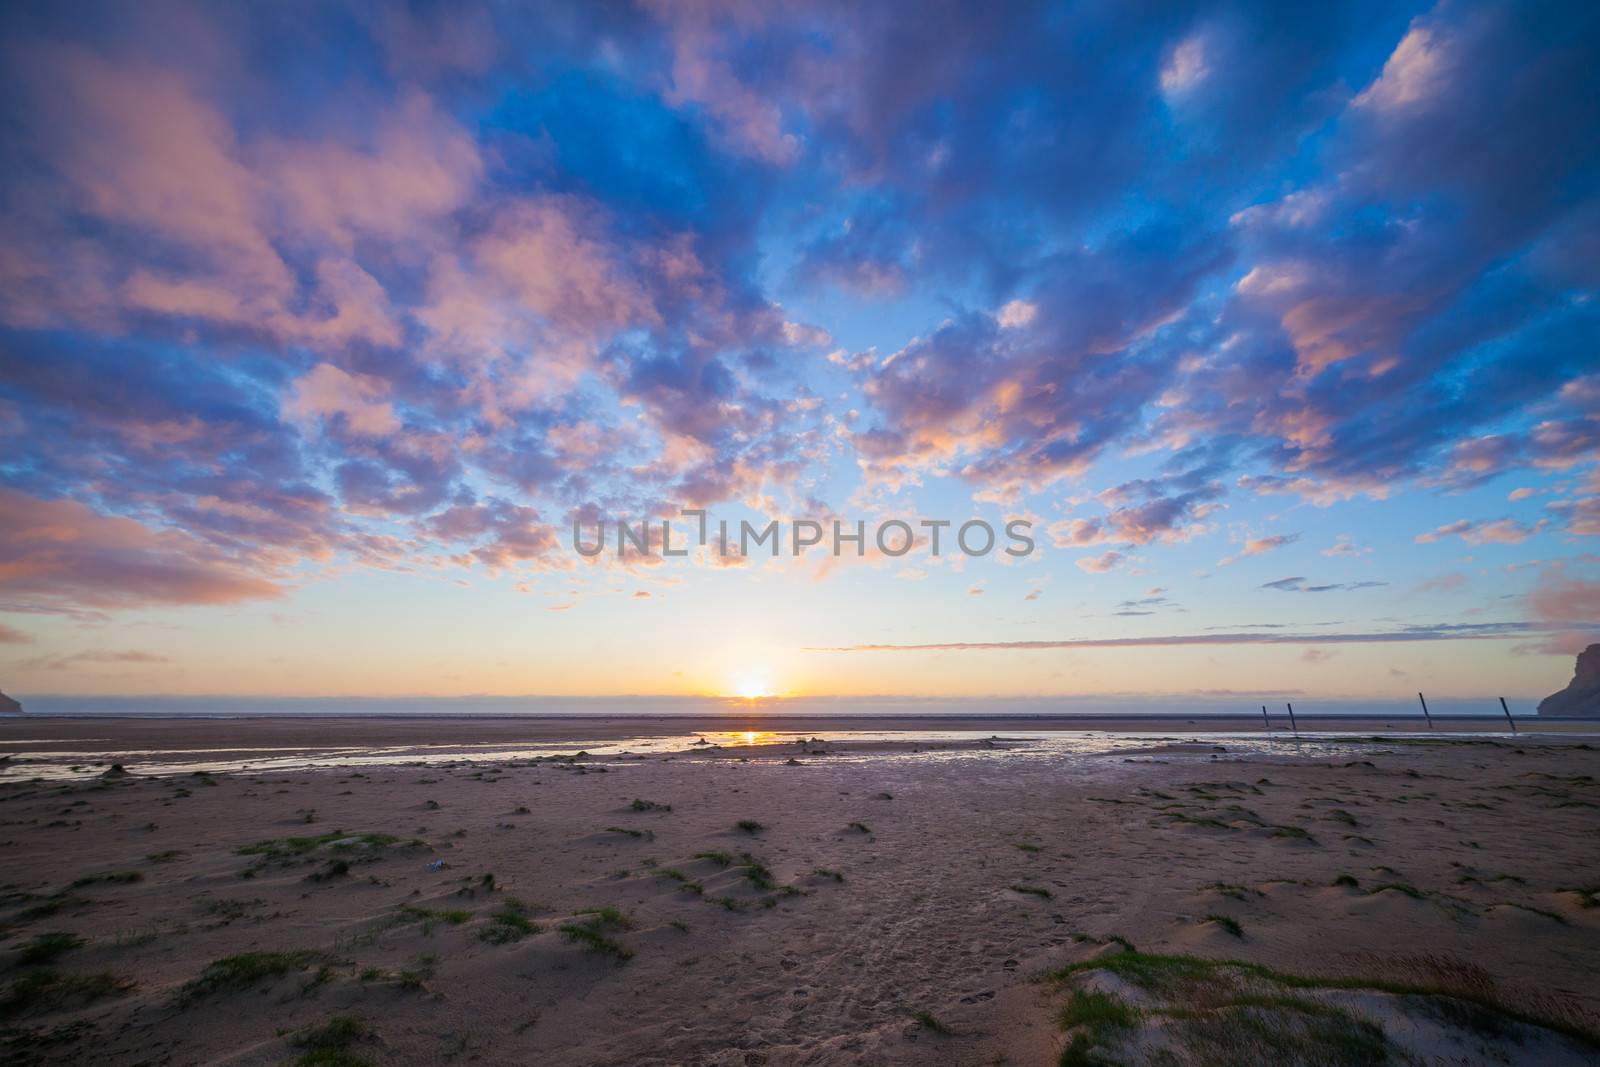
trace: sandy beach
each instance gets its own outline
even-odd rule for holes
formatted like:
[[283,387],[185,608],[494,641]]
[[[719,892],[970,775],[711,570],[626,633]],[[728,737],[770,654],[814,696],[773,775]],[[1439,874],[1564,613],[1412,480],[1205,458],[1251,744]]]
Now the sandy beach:
[[831,740],[824,722],[800,738],[723,732],[704,745],[490,759],[465,757],[255,773],[115,772],[99,757],[58,779],[29,774],[28,753],[257,752],[270,745],[386,749],[430,743],[507,745],[599,739],[684,737],[687,724],[411,723],[81,721],[6,721],[3,811],[5,1062],[219,1063],[946,1064],[1093,1062],[1588,1063],[1600,1049],[1600,915],[1593,872],[1600,866],[1600,754],[1576,723],[1566,735],[1192,739],[1175,722],[1138,737],[1040,740],[1000,723],[978,737],[915,730],[866,740]]

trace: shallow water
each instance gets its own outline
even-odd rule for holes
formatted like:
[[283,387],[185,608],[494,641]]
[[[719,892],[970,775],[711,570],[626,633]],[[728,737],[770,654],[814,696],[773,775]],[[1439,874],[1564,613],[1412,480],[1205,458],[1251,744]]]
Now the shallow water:
[[[733,731],[627,737],[613,740],[529,742],[461,742],[383,746],[243,746],[194,749],[83,748],[85,740],[17,739],[0,743],[0,781],[86,779],[99,774],[114,763],[142,775],[261,773],[334,769],[349,770],[402,765],[505,764],[582,753],[611,767],[632,758],[671,758],[686,762],[740,758],[794,758],[851,763],[888,759],[939,762],[980,758],[1040,759],[1122,757],[1138,761],[1202,761],[1221,756],[1262,755],[1324,758],[1393,751],[1409,742],[1444,744],[1491,739],[1502,742],[1513,740],[1504,733],[1448,734],[1396,733],[1377,738],[1362,735],[1305,733],[1296,738],[1276,733],[1186,733],[1038,731],[998,738],[983,731],[838,731],[818,738],[827,755],[803,753],[806,732]],[[894,746],[838,750],[837,745]],[[1539,735],[1522,734],[1517,741],[1536,741]],[[715,754],[723,745],[741,752]],[[72,748],[38,747],[70,743]]]

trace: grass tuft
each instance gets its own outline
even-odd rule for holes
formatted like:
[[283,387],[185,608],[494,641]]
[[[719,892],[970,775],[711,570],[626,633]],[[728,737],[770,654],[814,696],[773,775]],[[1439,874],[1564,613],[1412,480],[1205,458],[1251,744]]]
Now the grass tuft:
[[247,989],[263,981],[302,971],[322,958],[320,953],[309,950],[259,951],[242,953],[218,959],[207,965],[199,976],[184,985],[180,990],[180,999],[188,1001],[211,995]]
[[489,924],[479,934],[481,940],[495,944],[510,944],[540,932],[540,928],[526,916],[531,907],[519,900],[510,898],[504,901],[500,909],[490,915]]
[[631,929],[634,924],[630,917],[617,909],[610,907],[603,907],[579,912],[581,918],[557,927],[563,937],[591,951],[610,956],[620,961],[626,961],[632,958],[634,952],[608,935],[613,931]]
[[354,1052],[351,1046],[375,1036],[371,1028],[358,1018],[347,1014],[332,1017],[323,1023],[300,1031],[293,1039],[293,1044],[304,1051],[294,1062],[299,1067],[368,1067],[372,1061]]
[[1243,933],[1241,925],[1231,917],[1215,913],[1206,914],[1204,922],[1214,922],[1236,938],[1243,938]]
[[23,948],[17,963],[22,966],[37,966],[50,963],[65,953],[84,944],[84,940],[75,934],[59,931],[53,931],[37,935]]
[[97,885],[116,884],[128,884],[142,881],[144,876],[140,871],[112,871],[98,873],[81,877],[71,883],[71,888],[80,888]]
[[0,997],[0,1015],[11,1015],[36,1010],[53,1008],[75,1000],[90,1000],[127,994],[136,986],[134,980],[107,972],[68,975],[49,969],[38,969],[13,982]]

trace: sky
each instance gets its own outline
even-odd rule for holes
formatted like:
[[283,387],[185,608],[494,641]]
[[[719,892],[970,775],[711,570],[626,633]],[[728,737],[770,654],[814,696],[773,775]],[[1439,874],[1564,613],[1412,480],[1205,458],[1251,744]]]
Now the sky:
[[[0,687],[11,693],[303,696],[691,694],[1135,699],[1193,693],[1249,706],[1267,694],[1413,700],[1412,693],[1533,700],[1566,684],[1575,651],[1600,638],[1600,12],[1595,3],[1061,4],[644,2],[590,4],[6,4],[0,16]],[[685,534],[684,508],[733,522],[866,523],[868,551],[580,555],[572,528],[669,520]],[[1030,524],[1033,553],[934,554],[920,520]],[[869,531],[898,516],[918,534],[906,555],[876,551]]]

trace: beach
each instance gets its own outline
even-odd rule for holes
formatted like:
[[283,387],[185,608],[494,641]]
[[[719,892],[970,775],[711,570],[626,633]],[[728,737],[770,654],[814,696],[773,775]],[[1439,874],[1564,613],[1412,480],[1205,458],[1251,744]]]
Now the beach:
[[[68,720],[5,721],[0,801],[6,871],[4,1041],[8,1062],[223,1063],[1047,1064],[1096,1049],[1138,1059],[1166,1048],[1180,1062],[1238,1062],[1303,1046],[1344,1051],[1325,1062],[1525,1062],[1592,1063],[1599,1024],[1600,916],[1593,873],[1600,865],[1600,757],[1584,723],[1511,735],[1327,733],[1306,737],[1185,733],[1181,720],[1138,732],[1027,731],[1027,724],[813,725],[801,735],[667,723]],[[188,770],[184,761],[293,759],[296,769]],[[38,753],[78,755],[75,771]]]

